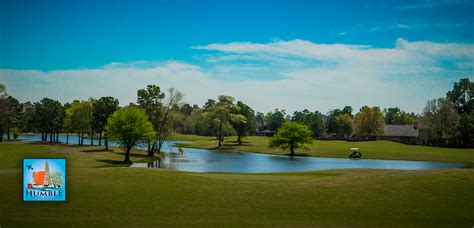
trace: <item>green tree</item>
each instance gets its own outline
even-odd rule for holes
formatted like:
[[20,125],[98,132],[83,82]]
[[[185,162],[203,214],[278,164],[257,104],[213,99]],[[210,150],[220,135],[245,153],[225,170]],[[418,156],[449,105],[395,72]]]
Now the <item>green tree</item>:
[[11,128],[17,127],[21,121],[22,107],[18,100],[12,97],[13,96],[9,96],[0,100],[0,104],[2,115],[1,113],[3,122],[1,123],[0,124],[2,125],[0,128],[2,128],[1,132],[0,141],[4,140],[3,139],[3,129],[5,129],[7,134],[7,141],[10,141],[11,137]]
[[473,146],[474,138],[474,114],[464,114],[460,115],[458,120],[455,126],[455,128],[458,134],[455,135],[456,139],[458,139],[458,144],[465,148],[467,147],[471,147]]
[[160,153],[163,145],[166,140],[173,130],[174,122],[176,118],[176,112],[174,107],[179,107],[182,100],[184,96],[184,94],[172,87],[172,88],[168,89],[166,101],[163,107],[163,114],[156,132],[156,138],[158,142],[158,146],[157,151]]
[[22,104],[23,109],[22,110],[21,127],[21,131],[24,132],[35,132],[38,130],[36,130],[34,121],[35,115],[35,110],[34,105],[30,102],[26,102]]
[[273,131],[275,131],[282,126],[283,123],[286,122],[285,115],[286,117],[286,113],[285,110],[274,109],[276,110],[273,112],[268,112],[266,116],[268,130]]
[[233,126],[236,131],[238,137],[237,140],[239,145],[243,144],[242,143],[242,138],[248,134],[250,132],[254,131],[255,127],[254,112],[254,110],[247,105],[240,101],[238,101],[235,107],[232,112],[232,113],[236,115],[233,122],[232,121]]
[[469,78],[464,78],[459,81],[459,83],[454,83],[454,85],[453,90],[448,92],[447,95],[447,99],[453,103],[459,115],[466,114],[470,114],[473,112],[474,108],[474,82],[470,82]]
[[[161,124],[161,120],[164,115],[163,112],[163,102],[165,95],[161,90],[161,88],[157,85],[147,85],[146,89],[141,89],[137,91],[137,103],[140,107],[144,109],[147,114],[149,119],[153,125],[156,133],[159,129]],[[149,141],[148,144],[148,156],[154,156],[154,153],[157,148],[157,141]]]
[[302,148],[306,148],[306,145],[313,143],[312,133],[308,126],[299,123],[293,122],[285,122],[277,131],[277,132],[270,140],[269,146],[272,148],[277,148],[277,147],[281,148],[285,150],[289,150],[291,156],[295,156],[295,149]]
[[5,98],[8,96],[6,86],[2,83],[0,83],[0,99]]
[[453,89],[447,93],[447,99],[452,102],[459,115],[459,121],[456,125],[456,132],[457,130],[456,138],[458,138],[459,144],[464,147],[468,147],[472,145],[474,141],[474,131],[473,133],[474,125],[474,82],[471,82],[468,78],[464,78],[457,83],[455,83]]
[[337,130],[338,134],[342,136],[342,138],[346,139],[352,134],[353,130],[353,121],[352,116],[346,113],[345,113],[337,116],[336,119],[335,124],[336,122]]
[[220,95],[217,102],[210,113],[211,123],[218,141],[218,147],[221,147],[225,136],[227,132],[231,132],[234,130],[231,125],[231,122],[235,122],[244,121],[245,117],[239,114],[234,114],[230,112],[236,108],[234,101],[234,97],[224,95]]
[[326,132],[331,134],[335,134],[337,138],[344,138],[344,134],[341,130],[340,121],[338,124],[337,118],[339,115],[343,115],[346,114],[352,118],[352,111],[353,111],[351,106],[346,106],[342,109],[335,109],[330,111],[328,115],[328,118],[326,126]]
[[430,141],[433,141],[439,146],[443,145],[452,137],[455,130],[455,127],[459,117],[455,110],[455,105],[446,99],[440,98],[429,101],[423,111],[423,115],[421,121],[423,128],[427,130],[430,137]]
[[308,125],[310,128],[313,134],[313,136],[318,137],[321,135],[324,130],[324,124],[322,120],[322,116],[320,112],[317,111],[313,112],[308,111],[310,110],[305,109],[302,111],[295,111],[291,119],[296,122]]
[[167,98],[158,85],[148,85],[146,89],[140,89],[137,93],[137,102],[146,112],[153,126],[156,133],[156,140],[148,142],[148,156],[154,156],[155,151],[160,152],[163,144],[173,129],[174,124],[173,121],[176,116],[174,108],[181,105],[180,103],[184,95],[180,92],[173,88],[170,88],[167,92]]
[[257,112],[254,118],[256,122],[258,130],[264,130],[265,124],[265,115],[263,113],[259,112]]
[[90,101],[81,101],[75,100],[70,106],[66,112],[66,121],[69,125],[69,129],[76,132],[78,135],[78,145],[83,145],[84,132],[85,133],[90,131],[92,115],[92,105]]
[[50,142],[57,141],[59,132],[62,128],[65,115],[64,109],[62,105],[59,101],[46,98],[44,98],[38,102],[34,103],[35,111],[35,115],[34,120],[36,127],[41,133],[42,137],[42,141],[47,141],[48,135]]
[[213,110],[217,102],[216,101],[212,99],[208,99],[208,102],[207,100],[203,107],[203,109],[205,112],[209,112]]
[[[102,144],[102,137],[107,120],[119,107],[119,101],[113,97],[107,96],[109,97],[102,97],[94,102],[92,105],[92,117],[91,126],[93,130],[99,134],[99,146],[103,145]],[[105,146],[108,150],[108,139],[106,134],[105,139]]]
[[153,125],[149,120],[147,115],[144,109],[132,106],[127,106],[127,107],[120,109],[113,113],[111,117],[108,120],[106,128],[107,133],[124,147],[126,151],[125,156],[124,163],[130,163],[130,153],[131,149],[138,145],[139,143],[152,141],[156,136]]
[[371,139],[379,134],[383,134],[385,125],[384,118],[382,113],[379,107],[369,107],[365,106],[361,108],[360,113],[357,113],[354,119],[354,125],[356,134],[360,135],[369,139]]
[[397,107],[393,107],[393,108],[384,109],[384,119],[386,124],[391,125],[400,125],[411,124],[414,122],[415,116],[413,113],[409,114]]

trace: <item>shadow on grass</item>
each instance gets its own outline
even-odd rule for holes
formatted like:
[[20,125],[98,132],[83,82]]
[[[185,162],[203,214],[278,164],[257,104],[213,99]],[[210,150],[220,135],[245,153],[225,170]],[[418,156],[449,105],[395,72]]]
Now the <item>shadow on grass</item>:
[[[97,159],[96,161],[104,163],[110,165],[114,167],[127,167],[131,165],[133,163],[124,163],[123,160],[118,160],[102,159]],[[109,167],[107,166],[100,166],[103,167]]]
[[90,149],[86,150],[80,150],[80,152],[113,152],[113,150],[107,149]]

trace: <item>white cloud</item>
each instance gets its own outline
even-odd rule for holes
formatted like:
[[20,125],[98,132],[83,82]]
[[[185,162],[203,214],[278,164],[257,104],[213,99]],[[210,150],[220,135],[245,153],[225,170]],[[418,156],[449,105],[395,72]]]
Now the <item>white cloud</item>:
[[408,25],[404,24],[397,24],[397,27],[403,29],[405,29],[409,27]]
[[86,99],[91,96],[98,97],[111,95],[118,98],[123,105],[136,101],[136,91],[148,84],[156,84],[163,88],[175,87],[186,94],[185,100],[190,103],[202,105],[207,99],[216,97],[221,94],[231,95],[247,103],[258,111],[269,111],[275,108],[284,108],[291,112],[304,109],[326,111],[346,105],[350,105],[357,109],[363,105],[376,105],[384,107],[398,106],[406,110],[417,112],[421,111],[427,100],[442,96],[452,88],[452,83],[463,77],[473,78],[474,46],[470,44],[419,42],[411,42],[398,38],[393,48],[376,48],[365,45],[331,44],[318,44],[303,40],[282,41],[278,40],[268,43],[235,42],[226,44],[211,44],[193,48],[212,51],[212,54],[203,54],[204,62],[195,64],[174,61],[162,62],[137,61],[126,63],[112,63],[98,69],[75,69],[51,71],[27,70],[0,70],[0,80],[6,84],[10,93],[23,101],[29,100],[36,101],[43,97],[50,97],[67,103],[75,99]]

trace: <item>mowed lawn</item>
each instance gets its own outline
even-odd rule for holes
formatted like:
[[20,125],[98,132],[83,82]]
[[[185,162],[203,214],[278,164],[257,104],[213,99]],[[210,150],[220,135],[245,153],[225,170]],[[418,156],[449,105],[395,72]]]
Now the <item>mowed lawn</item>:
[[[155,169],[119,167],[124,155],[118,150],[107,152],[95,147],[82,147],[34,143],[10,142],[0,144],[0,226],[4,227],[57,225],[84,226],[155,226],[159,225],[239,226],[346,226],[444,226],[473,227],[474,220],[474,169],[458,169],[419,171],[377,170],[347,170],[270,174],[220,174],[192,173]],[[40,202],[22,202],[21,178],[21,159],[27,157],[67,157],[67,203]],[[138,161],[146,159],[140,154],[135,154],[131,160]]]
[[[311,156],[326,157],[338,157],[347,158],[350,148],[359,148],[362,153],[364,159],[382,159],[405,160],[431,161],[458,162],[469,163],[474,164],[474,149],[445,148],[415,145],[409,145],[388,141],[377,141],[351,142],[335,140],[317,140],[310,146],[308,150],[297,150],[297,153]],[[259,136],[253,136],[245,137],[242,145],[238,145],[235,136],[225,137],[224,146],[218,150],[234,151],[238,151],[277,154],[287,154],[288,152],[278,149],[273,149],[268,147],[269,137]],[[173,137],[178,140],[191,140],[185,143],[185,147],[212,149],[216,149],[217,145],[217,141],[214,137],[210,137],[183,135],[174,135]]]

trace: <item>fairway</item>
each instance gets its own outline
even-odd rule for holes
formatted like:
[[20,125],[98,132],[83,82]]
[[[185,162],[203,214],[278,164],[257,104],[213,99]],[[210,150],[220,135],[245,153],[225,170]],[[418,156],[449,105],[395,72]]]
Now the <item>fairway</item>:
[[[400,143],[388,141],[371,141],[351,142],[335,140],[316,140],[313,144],[309,146],[308,150],[298,150],[296,154],[301,154],[310,156],[325,157],[332,157],[347,158],[350,148],[354,147],[359,148],[362,153],[364,159],[378,159],[401,160],[432,161],[474,163],[474,149],[464,149],[435,147],[416,145],[408,145]],[[268,147],[269,137],[261,136],[249,136],[244,138],[242,146],[237,144],[235,136],[225,137],[224,146],[218,150],[233,151],[238,151],[275,154],[288,154],[288,152],[280,149],[273,149]],[[176,134],[172,136],[176,140],[191,140],[183,144],[187,147],[210,149],[215,149],[217,145],[217,140],[213,137],[207,137]]]
[[[247,225],[266,226],[280,225],[295,226],[321,225],[342,226],[456,226],[471,227],[474,223],[474,169],[461,169],[418,171],[376,170],[337,170],[318,172],[263,174],[218,174],[178,172],[160,169],[145,169],[120,167],[123,155],[118,149],[108,152],[96,147],[83,147],[34,143],[11,142],[0,144],[0,173],[2,202],[0,206],[0,226],[5,227],[24,225],[96,225],[145,226],[160,225],[243,226]],[[21,160],[25,157],[67,157],[67,203],[26,203],[21,201]],[[140,154],[132,154],[131,161],[143,161],[144,157]]]

